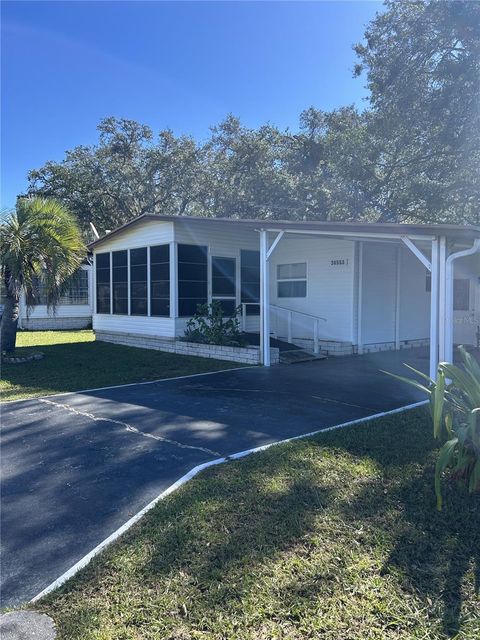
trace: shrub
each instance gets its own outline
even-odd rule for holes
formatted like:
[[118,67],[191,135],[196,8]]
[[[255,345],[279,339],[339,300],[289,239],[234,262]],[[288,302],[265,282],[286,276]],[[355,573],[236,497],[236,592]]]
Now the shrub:
[[480,366],[473,356],[462,346],[460,346],[461,366],[445,362],[440,363],[438,367],[437,379],[433,380],[415,369],[408,367],[427,382],[428,386],[414,380],[399,376],[394,376],[423,391],[429,396],[435,438],[445,440],[439,452],[435,472],[435,487],[438,509],[442,509],[441,476],[447,468],[452,468],[454,477],[466,484],[470,493],[480,490]]
[[215,300],[210,304],[199,305],[196,313],[187,323],[183,339],[190,342],[228,346],[246,346],[246,342],[242,337],[238,317],[240,309],[236,308],[233,316],[225,318],[223,312],[222,304],[217,300]]

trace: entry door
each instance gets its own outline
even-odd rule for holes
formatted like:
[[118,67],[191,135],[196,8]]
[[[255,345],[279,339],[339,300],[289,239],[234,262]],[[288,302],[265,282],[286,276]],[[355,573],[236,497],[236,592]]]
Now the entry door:
[[455,278],[454,281],[454,343],[459,344],[472,345],[476,344],[476,336],[477,326],[480,322],[479,311],[478,291],[479,285],[471,278]]
[[220,301],[225,316],[234,316],[236,305],[236,262],[235,258],[222,257],[218,256],[212,256],[212,301],[216,300]]

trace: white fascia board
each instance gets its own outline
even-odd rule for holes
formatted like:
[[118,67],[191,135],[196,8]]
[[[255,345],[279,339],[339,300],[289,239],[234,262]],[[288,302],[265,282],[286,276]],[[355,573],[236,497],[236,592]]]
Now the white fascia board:
[[[309,235],[317,235],[335,237],[340,239],[346,237],[354,239],[363,239],[382,240],[386,239],[400,241],[403,236],[396,234],[365,232],[341,231],[319,231],[315,230],[289,229],[284,229],[263,227],[256,230],[260,231],[264,230],[268,232],[277,233],[283,232],[288,234]],[[431,242],[436,236],[424,235],[408,235],[409,239],[420,241]]]

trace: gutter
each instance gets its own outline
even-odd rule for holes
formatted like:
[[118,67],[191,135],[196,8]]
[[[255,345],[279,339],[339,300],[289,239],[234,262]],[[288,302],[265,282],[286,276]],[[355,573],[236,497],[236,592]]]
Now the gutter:
[[453,363],[453,295],[454,273],[454,263],[456,259],[476,254],[475,253],[480,252],[480,239],[476,239],[470,248],[451,254],[446,261],[446,285],[445,308],[445,361]]

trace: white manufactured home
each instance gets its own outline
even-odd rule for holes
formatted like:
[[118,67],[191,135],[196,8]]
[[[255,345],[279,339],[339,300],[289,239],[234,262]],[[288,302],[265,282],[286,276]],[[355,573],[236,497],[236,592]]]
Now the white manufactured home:
[[[93,274],[91,265],[84,264],[69,281],[63,295],[54,309],[48,307],[42,284],[39,283],[35,306],[28,305],[23,292],[20,299],[18,325],[19,329],[36,330],[57,330],[82,329],[91,326],[93,306]],[[3,309],[3,297],[0,296],[0,316]]]
[[95,294],[93,325],[98,339],[170,350],[178,337],[183,336],[187,320],[193,316],[199,304],[219,299],[227,315],[239,308],[241,325],[245,332],[259,334],[259,360],[267,367],[271,361],[271,337],[318,352],[337,355],[431,344],[430,365],[433,372],[439,359],[452,359],[453,342],[471,345],[478,344],[480,319],[480,228],[449,225],[416,225],[221,219],[142,215],[89,245],[94,257],[93,282]]

